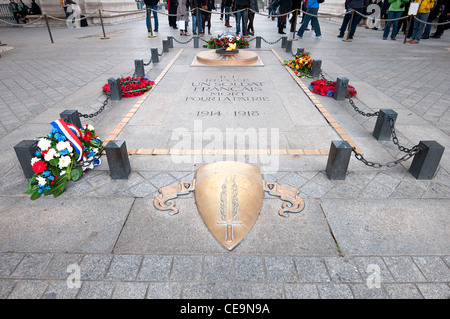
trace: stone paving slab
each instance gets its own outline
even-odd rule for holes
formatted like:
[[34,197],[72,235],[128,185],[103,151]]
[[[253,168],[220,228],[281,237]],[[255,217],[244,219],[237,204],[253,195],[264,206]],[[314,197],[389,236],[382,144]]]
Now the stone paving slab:
[[[0,253],[0,299],[29,298],[57,299],[71,298],[83,299],[114,298],[126,299],[163,298],[180,298],[187,299],[196,298],[271,299],[275,298],[290,299],[307,298],[318,299],[353,298],[357,299],[420,298],[448,298],[450,291],[448,283],[450,273],[448,256],[418,256],[413,258],[404,256],[364,257],[319,257],[297,256],[293,257],[200,255],[122,255],[98,254],[94,255],[54,254],[32,254]],[[71,288],[71,267],[80,266],[81,287]],[[93,261],[100,264],[95,269],[97,274],[93,276]],[[30,262],[34,264],[33,271],[28,270]],[[434,277],[435,273],[440,273],[440,278]],[[373,281],[374,275],[378,276],[377,281]]]

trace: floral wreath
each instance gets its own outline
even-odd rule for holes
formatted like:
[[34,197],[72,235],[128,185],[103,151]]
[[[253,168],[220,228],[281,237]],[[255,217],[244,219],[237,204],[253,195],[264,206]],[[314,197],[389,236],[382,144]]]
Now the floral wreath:
[[229,45],[230,44],[236,44],[236,49],[241,49],[250,47],[249,46],[249,42],[241,36],[240,35],[226,34],[227,35],[222,34],[215,38],[210,38],[203,47],[205,48],[214,49],[226,49]]
[[[154,81],[150,81],[147,77],[131,77],[129,76],[125,78],[120,78],[122,97],[125,98],[133,97],[142,95],[145,92],[150,90],[155,83]],[[102,88],[103,93],[109,95],[110,91],[109,84],[105,84]]]
[[39,198],[42,194],[46,195],[53,194],[54,198],[60,195],[66,190],[66,185],[69,180],[78,181],[86,170],[101,164],[100,157],[103,150],[102,145],[102,141],[98,139],[95,128],[89,124],[84,126],[80,129],[74,125],[67,123],[60,119],[51,123],[53,127],[47,136],[39,138],[34,156],[31,160],[31,164],[34,174],[30,180],[25,191],[26,194],[31,194],[31,200]]
[[293,70],[295,75],[302,78],[311,77],[313,59],[311,57],[309,52],[304,52],[299,55],[295,55],[295,59],[289,60],[285,60],[283,61],[283,65],[287,65],[289,67]]
[[[325,96],[332,97],[334,94],[336,85],[336,81],[328,81],[324,79],[320,79],[315,81],[314,81],[310,84],[309,88],[312,92],[313,93]],[[348,91],[345,96],[346,98],[356,96],[357,92],[354,86],[348,85]]]

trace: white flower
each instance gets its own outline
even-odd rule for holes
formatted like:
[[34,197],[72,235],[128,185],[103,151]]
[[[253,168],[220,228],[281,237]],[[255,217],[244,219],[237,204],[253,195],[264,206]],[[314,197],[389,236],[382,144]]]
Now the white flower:
[[66,174],[66,170],[61,170],[60,174],[61,176]]
[[70,143],[71,142],[65,141],[61,141],[56,144],[56,149],[60,152],[64,150],[64,149],[68,149],[66,150],[70,153],[74,152],[73,151],[73,149]]
[[37,146],[37,147],[41,149],[41,151],[44,151],[49,149],[51,145],[51,141],[50,140],[45,138],[41,138],[38,143]]
[[65,168],[71,163],[71,157],[69,156],[64,156],[60,158],[59,161],[58,165],[60,169]]
[[44,177],[40,176],[37,176],[36,179],[38,182],[39,186],[45,186],[47,182],[47,181]]
[[96,130],[95,129],[92,125],[88,124],[86,126],[86,130],[92,131]]
[[35,162],[39,161],[40,159],[36,157],[33,157],[31,160],[31,166],[33,166]]
[[46,154],[44,156],[45,161],[47,161],[47,162],[53,159],[55,156],[57,154],[55,149],[51,148],[50,148]]

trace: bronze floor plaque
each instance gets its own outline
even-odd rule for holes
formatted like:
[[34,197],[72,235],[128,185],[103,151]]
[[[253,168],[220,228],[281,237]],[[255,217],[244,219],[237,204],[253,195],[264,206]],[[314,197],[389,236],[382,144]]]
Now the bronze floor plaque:
[[197,171],[194,180],[181,182],[161,188],[160,193],[154,200],[154,206],[159,210],[168,210],[173,214],[179,213],[173,200],[179,195],[183,195],[195,190],[196,205],[205,224],[218,241],[230,251],[239,243],[252,227],[258,218],[264,196],[264,190],[272,195],[279,196],[284,202],[279,212],[279,216],[288,217],[290,213],[297,213],[303,210],[304,202],[298,195],[298,190],[290,186],[282,185],[275,182],[269,182],[262,179],[261,170],[257,167],[249,164],[238,162],[218,162],[201,167]]

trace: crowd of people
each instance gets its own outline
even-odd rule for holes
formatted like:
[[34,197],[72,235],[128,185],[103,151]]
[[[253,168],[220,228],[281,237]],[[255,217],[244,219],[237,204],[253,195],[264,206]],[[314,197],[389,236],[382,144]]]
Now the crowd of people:
[[[441,24],[450,21],[450,0],[345,0],[345,13],[337,36],[347,42],[351,42],[363,15],[367,16],[374,12],[373,5],[379,6],[379,13],[378,19],[386,19],[382,37],[383,40],[390,39],[395,41],[399,31],[408,32],[408,43],[418,44],[421,39],[434,38],[440,38],[445,30],[450,28],[450,24]],[[273,20],[277,19],[277,30],[279,34],[286,34],[285,30],[289,17],[290,32],[296,32],[297,37],[301,39],[310,26],[314,32],[313,39],[322,39],[318,14],[321,4],[325,0],[270,0],[268,7],[268,18]],[[180,35],[189,35],[188,26],[192,21],[192,34],[197,35],[211,34],[211,11],[216,10],[216,0],[167,0],[169,16],[169,24],[172,28],[180,30]],[[247,35],[254,35],[254,22],[255,12],[259,12],[257,0],[221,0],[220,7],[221,12],[220,19],[226,28],[232,28],[230,17],[234,16],[236,34]],[[158,16],[157,12],[159,0],[144,0],[147,9],[147,30],[151,32],[150,14],[154,16],[154,32],[158,31]],[[431,25],[422,22],[432,23],[437,20],[439,24],[435,33],[430,35]],[[414,14],[417,19],[408,19],[409,10],[410,6],[418,8]],[[409,22],[411,26],[408,31],[405,29]],[[370,13],[367,7],[372,4]],[[301,12],[301,17],[297,16],[297,12]],[[299,29],[295,29],[299,22]],[[344,40],[345,32],[348,33]],[[252,10],[241,10],[248,8]],[[378,30],[377,26],[372,28]]]
[[29,20],[26,15],[36,15],[41,14],[41,10],[39,6],[35,1],[36,0],[30,0],[30,6],[28,6],[21,1],[23,0],[17,0],[17,2],[14,1],[16,0],[10,0],[9,7],[9,8],[12,13],[17,24],[18,24],[22,21],[24,24],[30,21]]

